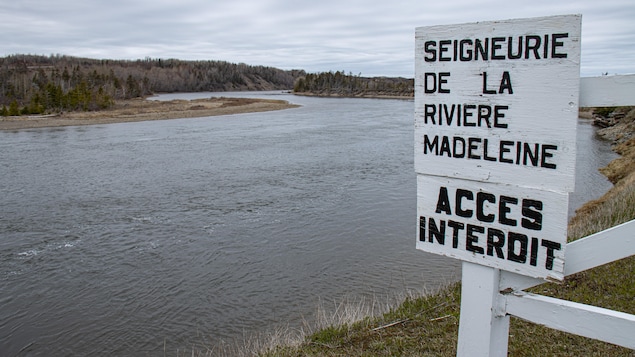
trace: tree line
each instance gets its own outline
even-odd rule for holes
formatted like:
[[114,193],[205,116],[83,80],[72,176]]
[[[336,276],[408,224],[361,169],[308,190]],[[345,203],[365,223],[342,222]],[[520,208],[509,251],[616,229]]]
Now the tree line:
[[364,77],[343,71],[306,74],[304,70],[283,70],[271,67],[231,63],[223,61],[189,61],[174,59],[147,58],[138,60],[125,60],[93,59],[59,55],[42,56],[36,55],[11,55],[0,58],[0,115],[5,116],[54,113],[65,111],[88,111],[110,108],[117,100],[141,97],[160,92],[186,92],[293,89],[297,93],[308,93],[318,95],[359,96],[399,96],[412,97],[414,93],[414,80],[403,78],[375,77]]
[[296,78],[305,74],[301,69],[288,71],[270,67],[231,63],[223,61],[187,61],[175,59],[109,60],[101,60],[58,55],[45,56],[31,55],[12,55],[0,58],[0,114],[4,116],[10,115],[43,114],[63,111],[92,110],[104,109],[112,106],[116,100],[140,97],[159,92],[181,92],[291,89]]
[[414,79],[410,79],[397,77],[363,77],[360,75],[347,74],[342,71],[334,71],[311,74],[306,74],[297,78],[294,84],[294,93],[308,93],[316,95],[331,96],[393,96],[414,97]]

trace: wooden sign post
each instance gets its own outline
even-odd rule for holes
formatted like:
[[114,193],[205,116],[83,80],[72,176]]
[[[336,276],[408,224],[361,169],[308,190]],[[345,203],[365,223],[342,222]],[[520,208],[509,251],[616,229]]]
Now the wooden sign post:
[[581,17],[576,15],[416,28],[415,41],[415,168],[417,175],[417,249],[489,267],[547,280],[562,280],[567,233],[568,193],[574,190],[576,132],[578,109]]
[[[524,307],[515,309],[526,316],[525,308],[532,299],[509,299],[501,293],[501,283],[506,273],[533,279],[562,281],[565,275],[565,248],[567,244],[568,194],[574,190],[576,132],[579,98],[579,85],[581,15],[549,17],[417,28],[415,39],[415,168],[417,175],[417,249],[463,260],[461,310],[457,356],[506,356],[511,302]],[[619,321],[629,323],[629,318],[618,317]]]

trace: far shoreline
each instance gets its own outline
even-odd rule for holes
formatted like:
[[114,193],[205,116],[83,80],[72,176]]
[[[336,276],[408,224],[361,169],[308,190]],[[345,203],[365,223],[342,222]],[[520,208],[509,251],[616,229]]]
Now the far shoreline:
[[342,94],[334,92],[323,93],[309,92],[292,92],[293,95],[303,96],[310,97],[333,98],[350,98],[373,99],[386,99],[409,100],[414,100],[414,95],[408,95],[410,96],[402,95],[378,94],[377,93],[371,94],[366,94],[362,93],[358,94]]
[[112,108],[94,111],[82,111],[32,116],[0,117],[0,130],[4,131],[41,128],[104,124],[160,120],[180,119],[249,113],[280,110],[300,107],[285,100],[219,97],[205,99],[158,101],[141,98],[117,101]]

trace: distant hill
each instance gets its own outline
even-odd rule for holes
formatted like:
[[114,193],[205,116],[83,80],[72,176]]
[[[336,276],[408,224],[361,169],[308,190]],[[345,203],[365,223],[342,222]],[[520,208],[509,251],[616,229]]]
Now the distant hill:
[[115,100],[146,96],[153,93],[166,92],[230,91],[291,89],[296,78],[305,74],[302,70],[287,71],[271,67],[237,64],[221,61],[187,61],[175,59],[111,60],[101,60],[58,55],[47,56],[27,55],[11,55],[0,59],[0,108],[3,115],[38,114],[63,111],[88,110],[96,110],[112,106]]

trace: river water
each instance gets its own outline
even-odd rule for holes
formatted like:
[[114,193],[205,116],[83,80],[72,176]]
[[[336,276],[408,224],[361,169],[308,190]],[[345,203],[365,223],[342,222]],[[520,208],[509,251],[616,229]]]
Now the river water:
[[[116,355],[121,356],[156,355],[236,339],[280,325],[300,326],[304,319],[310,320],[320,302],[351,298],[373,297],[379,299],[412,290],[431,289],[460,277],[459,263],[415,250],[416,206],[416,183],[413,165],[413,101],[406,100],[300,98],[280,92],[260,93],[225,93],[212,95],[265,97],[288,100],[303,107],[281,111],[216,117],[0,132],[0,354],[10,356]],[[607,143],[597,140],[589,121],[579,120],[578,188],[571,199],[572,209],[606,191],[611,185],[596,170],[615,157]],[[210,97],[210,93],[164,95],[157,99]]]

